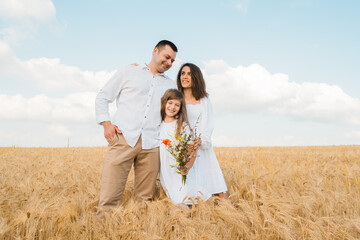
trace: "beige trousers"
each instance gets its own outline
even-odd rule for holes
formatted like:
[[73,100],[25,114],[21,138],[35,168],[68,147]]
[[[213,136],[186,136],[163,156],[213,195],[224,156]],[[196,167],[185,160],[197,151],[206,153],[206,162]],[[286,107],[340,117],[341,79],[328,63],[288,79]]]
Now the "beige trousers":
[[159,147],[147,150],[148,149],[142,149],[142,142],[141,135],[134,149],[127,144],[123,135],[117,133],[109,144],[105,159],[102,175],[99,208],[104,209],[104,210],[118,205],[121,199],[131,167],[134,165],[134,196],[136,201],[151,200],[155,192],[156,180],[158,173],[160,164],[159,155]]

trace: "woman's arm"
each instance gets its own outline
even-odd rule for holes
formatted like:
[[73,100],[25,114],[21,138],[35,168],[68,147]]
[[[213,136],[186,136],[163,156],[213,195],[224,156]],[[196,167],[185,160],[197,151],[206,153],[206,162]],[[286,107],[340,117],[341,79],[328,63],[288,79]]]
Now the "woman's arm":
[[203,115],[201,121],[201,143],[200,148],[205,149],[207,149],[211,147],[211,138],[214,127],[214,115],[212,106],[211,102],[209,98],[206,97],[202,99],[202,113]]

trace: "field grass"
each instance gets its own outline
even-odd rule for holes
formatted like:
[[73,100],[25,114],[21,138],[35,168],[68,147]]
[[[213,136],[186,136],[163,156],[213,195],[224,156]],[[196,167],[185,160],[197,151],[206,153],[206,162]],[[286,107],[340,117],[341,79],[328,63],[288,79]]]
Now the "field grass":
[[219,148],[215,149],[229,189],[229,202],[215,197],[190,209],[182,206],[174,206],[165,196],[159,186],[154,202],[134,203],[131,196],[133,191],[133,173],[130,174],[121,205],[102,220],[95,216],[99,195],[100,177],[106,148],[0,148],[0,239],[360,239],[360,146],[330,146],[326,147],[269,147]]

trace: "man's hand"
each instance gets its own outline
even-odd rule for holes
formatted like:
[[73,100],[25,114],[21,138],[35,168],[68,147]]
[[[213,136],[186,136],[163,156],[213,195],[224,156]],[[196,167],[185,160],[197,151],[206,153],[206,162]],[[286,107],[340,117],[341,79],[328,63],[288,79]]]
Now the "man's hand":
[[101,123],[104,128],[104,136],[108,142],[109,144],[113,138],[114,137],[116,132],[118,132],[120,134],[122,133],[118,128],[116,125],[111,124],[111,122],[110,121],[106,121]]

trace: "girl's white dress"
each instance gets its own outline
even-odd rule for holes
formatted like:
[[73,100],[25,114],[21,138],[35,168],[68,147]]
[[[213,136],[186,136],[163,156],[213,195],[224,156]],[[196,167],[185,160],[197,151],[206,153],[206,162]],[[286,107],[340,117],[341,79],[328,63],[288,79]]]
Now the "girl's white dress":
[[[160,182],[168,197],[172,200],[174,204],[190,204],[197,203],[196,198],[200,198],[204,201],[211,197],[211,193],[207,192],[204,186],[205,185],[203,171],[199,167],[196,159],[193,166],[189,171],[187,175],[186,185],[182,185],[182,175],[178,174],[176,169],[169,166],[174,165],[176,161],[172,155],[168,152],[164,144],[160,144]],[[160,140],[168,139],[172,141],[174,140],[174,137],[176,125],[176,121],[172,121],[174,122],[168,123],[162,122],[160,128]],[[189,131],[188,127],[185,131]]]
[[228,190],[220,167],[214,151],[212,147],[211,138],[212,133],[214,128],[214,120],[213,109],[209,98],[205,97],[200,100],[200,104],[195,105],[187,104],[186,106],[188,117],[189,122],[191,127],[202,140],[201,146],[197,152],[197,157],[195,161],[198,165],[199,171],[201,171],[201,175],[205,176],[205,180],[203,186],[208,193],[214,194],[224,192],[224,193]]

